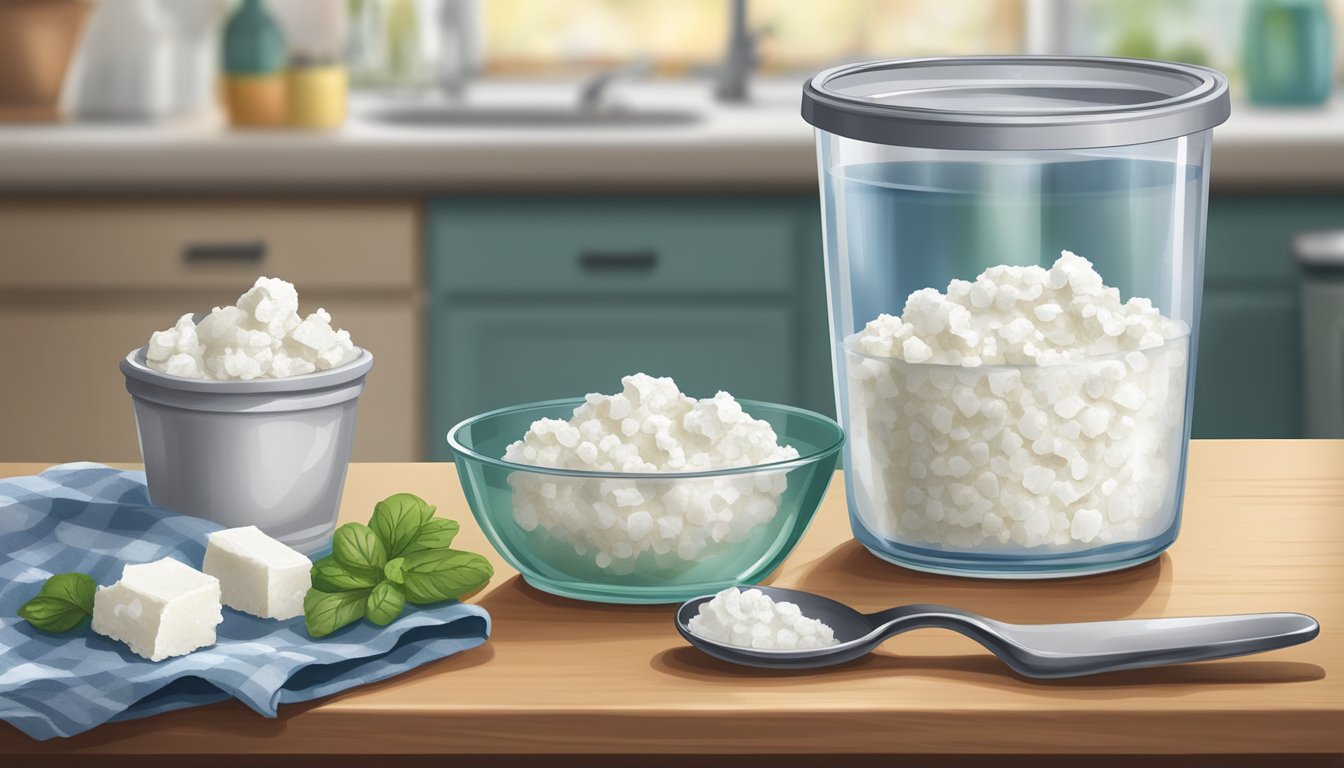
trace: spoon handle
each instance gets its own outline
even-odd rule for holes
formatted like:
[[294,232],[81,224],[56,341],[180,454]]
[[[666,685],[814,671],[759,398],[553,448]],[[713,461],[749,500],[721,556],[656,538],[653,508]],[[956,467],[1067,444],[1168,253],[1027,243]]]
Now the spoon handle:
[[1067,677],[1252,654],[1308,642],[1319,634],[1319,624],[1309,616],[1293,613],[1274,613],[1059,624],[1022,625],[1003,623],[976,614],[942,606],[912,606],[872,615],[875,621],[886,621],[880,630],[887,636],[918,627],[936,626],[951,629],[975,639],[1024,676],[1047,678]]

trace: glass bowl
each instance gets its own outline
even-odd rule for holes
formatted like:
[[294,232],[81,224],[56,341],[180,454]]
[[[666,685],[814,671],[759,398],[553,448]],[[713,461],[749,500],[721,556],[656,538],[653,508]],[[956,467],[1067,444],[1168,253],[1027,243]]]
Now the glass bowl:
[[837,423],[823,415],[788,406],[747,400],[739,401],[747,413],[772,425],[780,443],[793,446],[800,455],[797,459],[737,468],[694,472],[630,473],[555,469],[515,463],[498,458],[540,418],[569,419],[583,397],[519,405],[478,415],[455,426],[447,436],[466,497],[479,525],[500,555],[537,589],[570,598],[609,603],[673,603],[718,591],[729,586],[758,583],[781,563],[805,532],[832,478],[845,436]]

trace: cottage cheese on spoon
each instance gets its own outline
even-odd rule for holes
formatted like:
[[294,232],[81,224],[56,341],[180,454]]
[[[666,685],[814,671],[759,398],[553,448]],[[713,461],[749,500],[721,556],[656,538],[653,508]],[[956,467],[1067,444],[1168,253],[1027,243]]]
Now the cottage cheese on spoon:
[[820,621],[803,615],[798,605],[790,602],[776,602],[759,589],[741,590],[731,587],[716,594],[714,598],[700,606],[698,614],[690,619],[687,626],[694,634],[717,643],[755,649],[794,650],[828,647],[839,644],[831,627]]

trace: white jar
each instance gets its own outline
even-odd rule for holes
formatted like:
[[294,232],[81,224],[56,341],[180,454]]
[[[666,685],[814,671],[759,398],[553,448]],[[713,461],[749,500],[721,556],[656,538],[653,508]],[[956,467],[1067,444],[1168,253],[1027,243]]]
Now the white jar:
[[72,100],[72,113],[80,120],[152,121],[166,116],[171,112],[172,78],[172,44],[168,26],[158,0],[101,0],[97,5],[80,51]]

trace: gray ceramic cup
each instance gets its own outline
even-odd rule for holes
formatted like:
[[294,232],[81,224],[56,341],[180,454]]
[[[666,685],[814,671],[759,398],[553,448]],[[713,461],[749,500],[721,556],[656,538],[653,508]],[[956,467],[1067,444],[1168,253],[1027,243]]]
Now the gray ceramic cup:
[[355,430],[357,402],[374,357],[362,348],[355,360],[337,368],[289,378],[220,381],[185,378],[157,372],[145,365],[145,349],[133,350],[120,364],[133,404],[150,497],[156,505],[232,527],[253,525],[305,555],[327,546],[335,526]]

